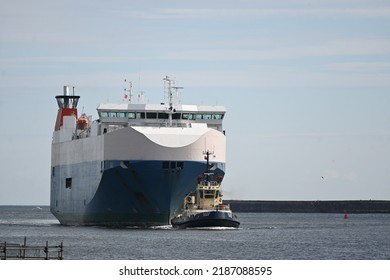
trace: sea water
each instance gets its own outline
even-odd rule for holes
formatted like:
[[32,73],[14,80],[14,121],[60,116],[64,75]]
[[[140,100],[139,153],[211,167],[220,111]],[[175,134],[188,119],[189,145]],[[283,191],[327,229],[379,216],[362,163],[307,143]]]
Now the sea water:
[[390,214],[350,214],[348,219],[344,219],[344,214],[263,213],[236,213],[241,223],[240,229],[221,228],[193,229],[174,229],[170,226],[165,226],[149,228],[137,228],[131,227],[117,228],[75,226],[62,226],[50,212],[48,206],[0,206],[0,242],[22,243],[26,236],[28,245],[43,245],[47,241],[52,245],[58,245],[63,242],[65,259],[83,260],[170,259],[186,260],[213,259],[233,259],[300,260],[312,259],[317,260],[341,260],[345,259],[352,260],[390,259]]

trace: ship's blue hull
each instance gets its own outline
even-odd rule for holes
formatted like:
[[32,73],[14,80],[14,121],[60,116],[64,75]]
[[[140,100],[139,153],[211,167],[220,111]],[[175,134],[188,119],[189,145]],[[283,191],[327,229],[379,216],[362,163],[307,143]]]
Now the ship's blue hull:
[[[197,177],[205,171],[207,165],[203,162],[195,162],[187,161],[183,162],[167,161],[132,161],[113,161],[95,162],[53,167],[52,174],[51,211],[62,224],[74,225],[135,226],[152,226],[169,224],[171,219],[180,208],[184,198],[189,192],[195,191],[197,183]],[[219,176],[224,176],[224,164],[215,163],[216,167],[215,173]]]

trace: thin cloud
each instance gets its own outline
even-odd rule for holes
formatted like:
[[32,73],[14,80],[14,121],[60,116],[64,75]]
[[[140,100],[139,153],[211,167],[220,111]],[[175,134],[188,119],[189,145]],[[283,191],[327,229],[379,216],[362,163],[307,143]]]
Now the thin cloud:
[[306,57],[320,57],[339,56],[343,55],[347,56],[360,55],[371,55],[390,54],[390,40],[386,39],[366,39],[362,38],[356,39],[342,39],[319,43],[315,45],[301,45],[289,47],[278,47],[258,50],[234,49],[188,50],[167,54],[162,58],[169,59],[202,60],[215,61],[226,60],[230,61],[255,60],[289,59],[294,59]]
[[347,7],[345,8],[319,8],[315,9],[311,8],[264,8],[230,9],[222,8],[224,9],[215,8],[211,9],[207,8],[163,8],[147,10],[117,11],[111,11],[123,15],[126,15],[132,18],[151,20],[184,19],[206,19],[210,20],[233,19],[249,19],[258,18],[281,17],[299,17],[303,16],[326,17],[343,17],[374,18],[388,18],[390,15],[390,8],[386,7],[376,8],[353,8]]
[[335,63],[324,65],[323,69],[326,70],[330,71],[351,72],[360,72],[364,73],[375,72],[375,73],[382,72],[389,72],[390,70],[390,62],[347,62],[345,63]]

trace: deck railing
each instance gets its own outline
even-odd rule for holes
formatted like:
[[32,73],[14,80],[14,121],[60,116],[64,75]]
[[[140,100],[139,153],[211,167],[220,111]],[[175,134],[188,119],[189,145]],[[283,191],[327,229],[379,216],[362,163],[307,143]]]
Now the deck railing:
[[26,244],[26,238],[24,238],[24,242],[23,244],[0,242],[0,260],[16,260],[20,259],[29,260],[64,260],[64,247],[62,241],[59,245],[53,246],[49,246],[48,240],[44,246],[29,245]]

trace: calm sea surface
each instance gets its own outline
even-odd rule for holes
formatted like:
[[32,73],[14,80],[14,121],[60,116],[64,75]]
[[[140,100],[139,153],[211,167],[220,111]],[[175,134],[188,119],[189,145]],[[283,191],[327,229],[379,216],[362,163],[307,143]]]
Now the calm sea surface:
[[331,259],[337,260],[346,259],[351,260],[364,259],[390,259],[390,214],[351,214],[348,220],[343,220],[343,214],[236,213],[241,223],[241,229],[191,229],[183,230],[173,229],[169,226],[148,229],[132,228],[119,228],[62,226],[51,214],[48,207],[37,208],[32,206],[0,206],[0,242],[23,243],[23,238],[27,237],[27,245],[43,245],[47,240],[51,246],[63,242],[65,247],[65,259],[99,259],[103,260],[110,259],[118,260],[123,259],[271,259],[281,260],[302,259],[314,259],[318,260]]

